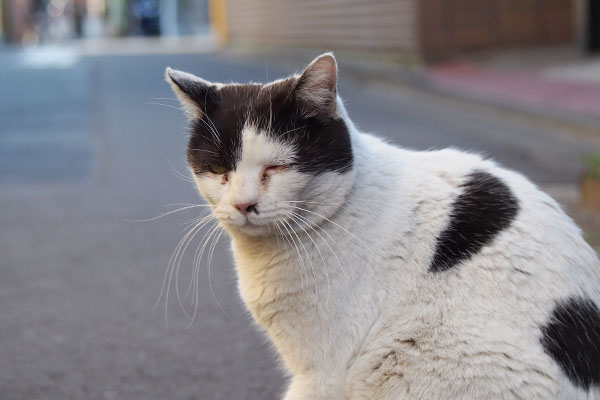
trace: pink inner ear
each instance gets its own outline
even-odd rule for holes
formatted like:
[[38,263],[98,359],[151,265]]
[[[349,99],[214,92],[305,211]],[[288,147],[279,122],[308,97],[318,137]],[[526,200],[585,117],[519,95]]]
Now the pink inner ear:
[[307,114],[313,116],[321,114],[329,115],[333,115],[336,109],[335,104],[336,92],[337,70],[335,60],[332,56],[326,55],[319,58],[309,65],[300,78],[297,89],[299,99],[303,104]]
[[329,56],[324,56],[312,63],[305,72],[307,86],[308,86],[314,89],[327,89],[335,93],[337,70],[335,60]]

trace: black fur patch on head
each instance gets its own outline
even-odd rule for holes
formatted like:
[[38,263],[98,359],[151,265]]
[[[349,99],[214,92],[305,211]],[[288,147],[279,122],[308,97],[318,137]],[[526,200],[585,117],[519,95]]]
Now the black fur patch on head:
[[335,115],[324,114],[307,115],[295,97],[298,82],[297,78],[293,77],[268,85],[251,84],[243,85],[226,85],[219,90],[220,95],[218,103],[209,105],[209,111],[199,119],[192,122],[192,132],[188,148],[188,161],[197,173],[206,172],[210,163],[217,163],[224,166],[229,170],[234,170],[241,154],[241,132],[245,125],[249,125],[265,133],[294,147],[297,156],[292,167],[304,173],[317,174],[329,171],[345,172],[351,168],[353,159],[349,133],[344,121]]
[[208,172],[210,163],[224,166],[229,171],[234,170],[241,154],[241,133],[248,115],[250,105],[254,102],[262,86],[254,83],[245,85],[227,85],[218,90],[219,97],[212,97],[215,101],[207,105],[206,113],[191,122],[191,135],[189,140],[187,156],[188,162],[196,173]]
[[593,385],[600,385],[600,311],[597,305],[590,300],[579,297],[574,297],[556,305],[552,313],[551,318],[547,325],[542,328],[541,342],[545,352],[553,358],[573,384],[584,389],[588,389]]
[[445,271],[468,259],[483,247],[491,242],[502,230],[506,229],[515,218],[519,209],[518,202],[507,185],[495,176],[483,171],[476,171],[468,175],[466,182],[462,185],[464,189],[454,202],[448,226],[443,230],[437,240],[435,252],[429,270],[431,272],[440,272]]
[[330,171],[345,172],[352,168],[353,156],[348,128],[337,112],[337,67],[333,54],[327,53],[318,57],[306,68],[302,74],[268,84],[242,84],[218,85],[186,73],[168,68],[166,74],[175,92],[190,115],[191,123],[191,134],[187,154],[189,163],[197,174],[208,172],[213,164],[233,172],[241,155],[242,145],[242,129],[249,127],[293,147],[295,151],[295,160],[290,167],[309,174],[318,174]]
[[259,130],[264,131],[276,139],[292,145],[295,149],[296,157],[294,167],[304,173],[317,174],[329,171],[344,172],[351,168],[353,159],[349,133],[344,121],[335,115],[330,115],[327,109],[323,113],[306,115],[303,104],[299,104],[297,97],[298,81],[294,77],[283,82],[265,87],[261,92],[256,102],[250,111],[250,120]]

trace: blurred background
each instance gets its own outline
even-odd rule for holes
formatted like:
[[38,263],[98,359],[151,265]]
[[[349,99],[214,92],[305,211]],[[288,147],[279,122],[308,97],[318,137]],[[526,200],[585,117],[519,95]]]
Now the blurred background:
[[[377,133],[402,146],[420,150],[452,146],[485,154],[523,173],[556,198],[582,227],[586,238],[596,249],[600,248],[600,49],[600,2],[593,0],[309,0],[0,0],[0,399],[274,399],[285,389],[285,378],[277,366],[275,353],[256,329],[239,299],[227,239],[221,236],[211,262],[204,256],[198,271],[198,305],[192,323],[186,314],[195,312],[186,297],[186,313],[178,306],[172,282],[169,300],[160,296],[164,274],[189,221],[199,215],[198,208],[184,208],[200,202],[185,166],[186,120],[163,77],[167,65],[216,81],[268,81],[299,70],[321,51],[335,50],[340,69],[339,92],[360,129]],[[176,278],[184,293],[191,278],[195,247],[213,238],[210,224],[191,241]]]

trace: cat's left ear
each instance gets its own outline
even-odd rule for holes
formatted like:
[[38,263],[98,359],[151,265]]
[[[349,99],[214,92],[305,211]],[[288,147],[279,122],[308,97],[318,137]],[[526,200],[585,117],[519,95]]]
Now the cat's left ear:
[[182,106],[190,120],[202,118],[217,106],[220,98],[219,85],[203,79],[192,74],[172,69],[167,67],[165,73],[165,78],[180,101]]
[[311,63],[304,71],[298,79],[294,92],[295,98],[305,115],[313,117],[316,116],[335,117],[337,109],[337,65],[333,53],[325,53],[314,59]]

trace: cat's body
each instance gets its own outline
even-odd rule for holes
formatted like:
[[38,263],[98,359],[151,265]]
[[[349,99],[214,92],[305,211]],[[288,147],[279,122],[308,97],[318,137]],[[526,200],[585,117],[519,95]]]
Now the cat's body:
[[[522,176],[472,154],[451,150],[417,152],[400,149],[369,135],[359,133],[348,118],[341,102],[334,97],[336,118],[345,122],[352,151],[352,168],[323,160],[318,168],[299,163],[294,174],[258,184],[256,190],[249,189],[250,175],[241,183],[242,170],[251,171],[253,165],[270,164],[258,155],[256,148],[276,148],[278,141],[270,142],[257,121],[240,126],[242,142],[238,147],[237,163],[220,184],[233,187],[225,193],[197,172],[198,186],[230,233],[237,268],[241,296],[259,325],[268,333],[293,378],[285,399],[334,399],[600,398],[600,266],[594,251],[585,243],[579,230],[555,202]],[[280,213],[267,232],[256,233],[261,222],[258,218],[271,212],[267,190],[289,197],[276,203],[288,211],[283,223]],[[240,228],[231,213],[222,216],[219,200],[228,196],[244,202],[243,214],[252,230]],[[270,150],[285,160],[284,149]],[[260,200],[248,204],[247,198]]]

